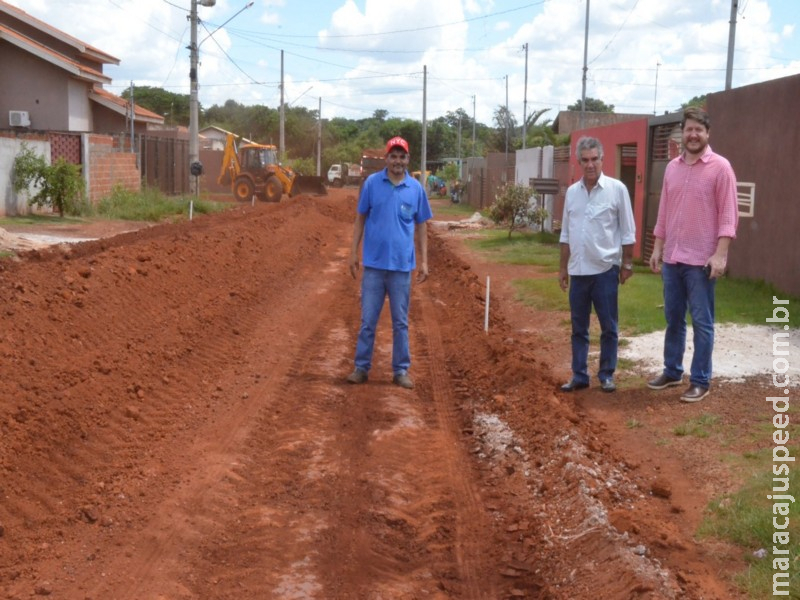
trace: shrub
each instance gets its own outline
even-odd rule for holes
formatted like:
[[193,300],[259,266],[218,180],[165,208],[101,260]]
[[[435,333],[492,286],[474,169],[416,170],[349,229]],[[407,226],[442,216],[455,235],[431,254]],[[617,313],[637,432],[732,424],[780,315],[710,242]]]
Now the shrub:
[[535,201],[531,202],[534,192],[531,188],[514,184],[506,184],[497,195],[495,201],[490,208],[488,214],[489,218],[496,224],[508,227],[509,239],[514,230],[527,228],[534,224],[542,226],[549,213]]
[[29,190],[31,186],[36,190],[33,196],[28,200],[28,204],[40,207],[49,206],[58,211],[60,218],[66,214],[79,215],[87,212],[89,206],[85,198],[85,185],[81,175],[81,166],[68,163],[60,156],[54,164],[48,164],[43,156],[37,154],[24,143],[20,152],[15,158],[13,169],[13,189],[18,193],[24,190]]

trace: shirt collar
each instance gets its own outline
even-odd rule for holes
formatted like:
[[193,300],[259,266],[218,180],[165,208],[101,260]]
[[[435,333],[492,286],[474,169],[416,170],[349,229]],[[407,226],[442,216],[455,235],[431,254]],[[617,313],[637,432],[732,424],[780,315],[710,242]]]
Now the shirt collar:
[[[702,155],[697,160],[707,163],[710,159],[713,152],[709,143],[707,145]],[[685,162],[685,151],[680,153],[680,157],[681,161]]]
[[[407,170],[404,173],[404,177],[402,181],[395,185],[401,185],[408,186],[408,180],[410,176]],[[391,182],[388,172],[388,167],[384,167],[383,172],[383,176],[384,180]]]
[[[601,189],[605,187],[604,184],[605,177],[604,173],[601,172],[598,178],[598,180],[595,186],[601,188]],[[583,177],[582,176],[580,181],[583,188],[587,190],[586,186],[585,181]]]

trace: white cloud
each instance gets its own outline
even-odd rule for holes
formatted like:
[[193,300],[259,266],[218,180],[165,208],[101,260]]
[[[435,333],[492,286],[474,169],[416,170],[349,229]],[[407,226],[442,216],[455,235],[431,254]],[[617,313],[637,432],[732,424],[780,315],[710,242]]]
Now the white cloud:
[[[409,0],[400,4],[378,0],[256,0],[253,7],[236,16],[248,0],[217,0],[215,7],[199,7],[200,18],[215,35],[201,44],[199,77],[202,105],[220,104],[229,99],[275,107],[279,100],[280,54],[284,50],[286,97],[315,110],[321,96],[324,115],[363,118],[380,108],[398,116],[421,119],[422,69],[428,67],[428,118],[461,108],[472,114],[474,97],[478,121],[489,124],[496,106],[505,103],[505,79],[508,75],[509,107],[518,119],[522,118],[527,44],[527,112],[550,107],[552,116],[581,97],[586,0],[555,0],[515,4],[477,0]],[[724,89],[730,10],[729,0],[699,3],[694,0],[606,0],[590,4],[587,95],[615,105],[618,111],[649,113],[675,109],[691,97]],[[9,0],[36,17],[122,60],[119,67],[107,67],[117,93],[132,80],[141,85],[158,85],[178,93],[188,93],[188,0]],[[797,35],[798,12],[784,0],[749,0],[741,6],[737,24],[733,84],[737,86],[800,72],[800,42]],[[204,39],[208,32],[201,26],[198,37]]]

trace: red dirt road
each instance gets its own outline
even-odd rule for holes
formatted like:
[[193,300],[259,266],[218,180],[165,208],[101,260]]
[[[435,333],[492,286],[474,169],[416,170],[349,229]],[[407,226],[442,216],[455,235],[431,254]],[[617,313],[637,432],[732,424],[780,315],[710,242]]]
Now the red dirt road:
[[368,385],[347,386],[359,320],[358,285],[346,271],[356,199],[348,189],[327,196],[264,204],[77,245],[23,254],[20,261],[0,261],[0,598],[48,597],[66,600],[314,599],[587,599],[738,598],[725,581],[723,552],[699,546],[690,538],[704,497],[690,502],[692,482],[682,483],[681,461],[665,458],[659,472],[674,483],[667,497],[652,494],[655,474],[618,445],[621,435],[591,409],[555,392],[567,339],[546,341],[511,324],[520,317],[498,286],[488,335],[483,330],[483,275],[440,229],[430,232],[430,280],[413,288],[411,323],[414,391],[391,385],[391,331],[387,313],[379,331],[374,367]]

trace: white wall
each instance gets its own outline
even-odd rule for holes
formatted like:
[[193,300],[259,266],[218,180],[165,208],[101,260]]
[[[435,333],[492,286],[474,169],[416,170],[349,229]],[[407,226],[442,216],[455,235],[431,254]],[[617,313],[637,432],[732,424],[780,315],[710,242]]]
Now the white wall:
[[516,150],[515,181],[517,185],[528,186],[530,178],[536,178],[541,177],[541,164],[542,148],[528,148],[524,150]]
[[88,97],[86,85],[80,82],[70,80],[67,85],[68,95],[68,111],[69,131],[81,132],[92,131],[93,127],[91,116],[91,103]]
[[[554,146],[546,146],[516,151],[516,157],[515,180],[517,185],[528,186],[530,178],[553,178],[554,168]],[[544,208],[548,210],[549,215],[545,222],[545,230],[552,231],[554,197],[548,194],[543,196]]]
[[50,143],[46,141],[40,141],[24,140],[0,137],[0,192],[2,199],[0,206],[0,216],[12,216],[30,214],[32,211],[27,202],[29,195],[25,192],[17,194],[13,191],[12,178],[13,165],[15,158],[22,149],[22,141],[35,152],[44,156],[49,164],[50,158]]

